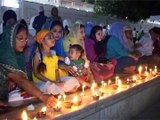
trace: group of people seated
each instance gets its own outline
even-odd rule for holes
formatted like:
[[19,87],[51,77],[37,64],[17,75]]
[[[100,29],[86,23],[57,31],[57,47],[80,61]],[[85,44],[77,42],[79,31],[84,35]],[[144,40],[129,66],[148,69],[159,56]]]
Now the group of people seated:
[[[103,27],[96,25],[90,27],[87,31],[87,37],[85,34],[87,24],[85,25],[79,24],[75,24],[71,27],[71,31],[66,35],[64,37],[64,30],[62,22],[60,19],[50,19],[47,23],[45,27],[41,27],[37,32],[33,39],[30,39],[29,34],[28,27],[24,19],[18,21],[12,10],[7,10],[4,14],[3,18],[4,22],[3,27],[3,32],[0,39],[0,106],[6,106],[9,92],[16,89],[22,89],[47,104],[48,107],[52,107],[56,102],[55,95],[73,92],[77,91],[83,85],[90,87],[93,81],[98,83],[111,77],[116,73],[123,71],[125,73],[135,73],[139,64],[147,64],[151,65],[153,63],[158,66],[160,62],[160,53],[153,54],[155,42],[159,43],[160,37],[160,28],[156,27],[149,30],[138,42],[134,43],[133,41],[132,28],[120,22],[113,23],[108,35],[103,36]],[[27,44],[31,42],[31,47]]]

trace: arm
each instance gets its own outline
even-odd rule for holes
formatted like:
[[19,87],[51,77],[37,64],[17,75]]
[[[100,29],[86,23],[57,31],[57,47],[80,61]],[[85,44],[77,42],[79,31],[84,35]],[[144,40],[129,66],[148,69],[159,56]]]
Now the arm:
[[85,46],[86,54],[87,58],[92,62],[96,61],[97,60],[97,56],[94,49],[94,45],[92,41],[90,40],[86,40],[85,42]]
[[128,56],[129,53],[123,49],[122,45],[121,44],[117,38],[113,37],[109,38],[112,39],[108,41],[109,47],[111,47],[116,53],[122,57],[127,56]]
[[[38,88],[34,86],[34,84],[30,81],[26,79],[27,78],[23,76],[26,76],[22,73],[10,73],[6,75],[8,76],[7,77],[14,82],[20,87],[30,94],[38,98],[43,102],[47,104],[48,106],[52,106],[56,103],[56,99],[52,96],[52,98],[43,94]],[[50,99],[52,99],[52,103],[51,104]]]
[[36,25],[37,21],[37,16],[36,16],[32,24],[32,27],[35,29],[37,29],[37,23]]
[[35,54],[34,58],[33,59],[33,72],[35,76],[39,79],[43,81],[49,81],[54,82],[44,76],[42,74],[38,73],[37,69],[38,65],[40,62],[39,57]]

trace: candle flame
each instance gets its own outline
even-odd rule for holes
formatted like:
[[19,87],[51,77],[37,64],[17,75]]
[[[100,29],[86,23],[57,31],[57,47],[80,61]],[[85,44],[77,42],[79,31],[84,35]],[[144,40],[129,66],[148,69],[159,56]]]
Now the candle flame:
[[66,95],[64,93],[63,95],[63,99],[65,102],[66,98]]
[[142,71],[142,66],[139,66],[138,71],[140,75]]
[[22,116],[22,120],[28,120],[27,112],[24,110],[23,109]]
[[40,110],[43,112],[46,112],[47,108],[48,107],[44,107]]
[[74,96],[73,100],[73,104],[74,103],[78,102],[78,96]]
[[111,80],[109,80],[108,83],[109,86],[111,84]]
[[61,107],[61,103],[63,102],[59,101],[58,101],[56,105],[57,108],[60,108]]
[[58,99],[59,101],[62,97],[60,94],[58,97]]

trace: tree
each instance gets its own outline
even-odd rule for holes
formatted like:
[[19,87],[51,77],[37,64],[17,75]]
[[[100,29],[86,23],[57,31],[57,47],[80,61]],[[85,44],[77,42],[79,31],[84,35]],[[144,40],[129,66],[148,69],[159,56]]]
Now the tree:
[[126,18],[132,21],[137,21],[143,19],[149,18],[151,16],[149,15],[154,15],[158,13],[160,13],[160,8],[159,10],[160,2],[158,1],[152,1],[140,0],[142,1],[134,0],[125,0],[127,1],[121,0],[97,0],[96,4],[94,8],[95,13],[103,15],[109,15],[113,16],[115,15],[119,18],[123,19],[127,19]]

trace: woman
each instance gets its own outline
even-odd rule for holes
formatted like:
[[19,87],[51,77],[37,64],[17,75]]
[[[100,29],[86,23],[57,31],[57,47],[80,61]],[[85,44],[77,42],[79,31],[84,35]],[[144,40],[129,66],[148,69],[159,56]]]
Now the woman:
[[26,22],[23,20],[20,21],[16,23],[13,27],[9,28],[5,31],[4,32],[2,36],[2,41],[0,45],[0,55],[1,53],[0,62],[0,105],[4,105],[4,102],[6,102],[8,98],[8,92],[12,90],[17,86],[23,89],[30,94],[40,99],[40,100],[48,105],[54,105],[55,101],[55,98],[44,95],[39,89],[35,87],[33,83],[27,79],[27,77],[25,67],[25,62],[23,54],[24,48],[25,48],[28,37],[28,30],[24,23]]
[[[77,44],[81,46],[84,50],[84,54],[82,58],[84,59],[87,66],[87,68],[84,68],[82,71],[83,74],[87,74],[89,75],[90,71],[88,68],[89,64],[89,61],[87,60],[85,48],[84,42],[85,38],[84,27],[84,25],[80,24],[74,24],[71,30],[72,32],[67,36],[63,42],[64,48],[64,49],[67,55],[69,53],[69,49],[71,45]],[[64,66],[60,66],[61,68],[66,70],[70,72],[72,74],[74,74],[76,71],[71,67]],[[88,76],[89,79],[90,76]]]
[[84,25],[80,24],[74,24],[71,30],[73,32],[67,36],[63,42],[64,48],[66,53],[68,53],[70,45],[77,44],[81,45],[84,49],[84,42],[85,36],[84,29]]
[[[90,60],[91,64],[92,67],[92,62],[93,64],[104,63],[105,68],[103,67],[103,71],[102,69],[102,68],[98,68],[101,69],[101,74],[100,72],[99,75],[99,76],[101,75],[102,77],[106,79],[112,76],[113,75],[115,66],[117,62],[115,61],[117,60],[111,60],[107,59],[105,55],[106,51],[106,44],[104,40],[103,39],[103,34],[102,27],[98,26],[94,26],[92,30],[91,31],[90,38],[91,39],[85,40],[85,46],[87,58]],[[96,79],[96,75],[94,74],[94,70],[91,66],[92,71]],[[102,70],[105,74],[102,75]]]

